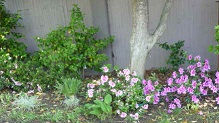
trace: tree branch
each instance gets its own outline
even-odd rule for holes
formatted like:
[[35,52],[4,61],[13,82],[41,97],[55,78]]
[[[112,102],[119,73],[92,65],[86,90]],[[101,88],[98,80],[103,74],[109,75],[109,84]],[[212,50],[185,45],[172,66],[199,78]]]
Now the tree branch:
[[163,34],[166,29],[167,25],[168,16],[170,12],[173,1],[174,0],[166,0],[166,2],[163,9],[160,19],[160,20],[156,29],[152,35],[153,37],[153,44],[157,43],[155,42],[158,41]]

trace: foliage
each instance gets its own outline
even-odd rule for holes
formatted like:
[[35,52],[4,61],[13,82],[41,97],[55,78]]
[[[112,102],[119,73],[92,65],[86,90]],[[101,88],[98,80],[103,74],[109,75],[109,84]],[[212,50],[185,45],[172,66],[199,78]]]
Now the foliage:
[[157,43],[160,45],[158,46],[168,51],[172,51],[171,52],[168,59],[166,60],[166,64],[169,65],[171,65],[172,68],[175,69],[179,68],[180,65],[185,63],[187,54],[186,53],[185,51],[181,49],[184,45],[184,42],[186,41],[178,41],[177,43],[171,44],[167,44],[167,42],[163,43]]
[[214,45],[209,46],[208,51],[211,52],[216,53],[214,54],[219,54],[219,43],[218,45],[219,41],[219,25],[215,26],[215,39],[217,43],[214,47]]
[[76,95],[77,92],[79,91],[81,83],[81,80],[74,78],[62,78],[62,80],[63,84],[59,83],[57,83],[56,90],[57,88],[58,92],[66,96],[67,97],[73,96]]
[[66,98],[63,103],[68,107],[73,107],[78,106],[79,102],[79,98],[78,100],[76,96],[71,96],[70,98]]
[[6,10],[5,6],[4,5],[4,0],[1,0],[0,3],[0,48],[0,89],[2,89],[6,87],[11,88],[12,88],[13,84],[11,80],[10,75],[12,72],[16,71],[18,64],[25,59],[28,54],[26,52],[26,47],[23,43],[19,42],[16,41],[23,36],[21,34],[14,31],[16,28],[21,27],[21,23],[20,25],[19,21],[21,18],[20,14],[17,13],[13,14]]
[[112,101],[112,96],[109,94],[107,94],[104,98],[104,100],[102,101],[98,99],[94,100],[94,104],[85,104],[85,107],[89,109],[90,111],[89,113],[96,116],[100,119],[102,120],[106,120],[104,119],[112,114],[112,109],[111,105]]
[[113,41],[113,37],[108,37],[104,39],[95,39],[94,36],[98,31],[98,29],[94,27],[86,27],[84,23],[83,15],[78,6],[74,5],[71,11],[71,19],[69,25],[64,27],[60,27],[53,31],[48,34],[45,38],[37,38],[38,46],[40,50],[39,51],[37,56],[39,60],[40,65],[45,67],[44,68],[51,76],[68,77],[80,77],[84,68],[99,68],[101,63],[107,59],[106,54],[100,54],[99,51],[106,47]]
[[21,95],[17,98],[14,100],[13,105],[19,107],[21,109],[27,110],[31,110],[37,107],[38,105],[39,107],[39,102],[37,98],[39,97],[35,96],[28,96],[27,94],[23,94]]

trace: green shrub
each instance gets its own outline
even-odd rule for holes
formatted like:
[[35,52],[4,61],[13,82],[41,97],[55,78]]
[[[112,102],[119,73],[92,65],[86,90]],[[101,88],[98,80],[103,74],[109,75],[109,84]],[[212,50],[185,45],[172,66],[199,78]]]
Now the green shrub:
[[186,60],[187,53],[184,50],[180,49],[184,46],[184,42],[186,41],[179,41],[173,44],[167,44],[167,42],[163,43],[157,43],[160,45],[158,46],[168,51],[172,51],[171,52],[168,59],[166,60],[166,64],[171,66],[174,69],[178,69],[180,65],[184,64]]
[[98,31],[98,28],[92,27],[86,27],[84,23],[83,15],[78,6],[74,5],[71,11],[71,19],[69,25],[64,27],[59,27],[51,32],[44,38],[37,38],[38,46],[40,50],[38,55],[40,64],[53,76],[80,77],[82,72],[83,68],[100,68],[100,64],[104,61],[107,60],[107,56],[104,54],[97,53],[101,50],[106,47],[113,41],[113,37],[108,37],[104,39],[95,39],[94,36]]
[[19,42],[16,40],[22,37],[22,34],[13,31],[17,28],[22,26],[21,25],[18,21],[22,18],[21,17],[20,14],[17,13],[13,14],[6,10],[5,6],[4,5],[4,0],[1,0],[0,3],[0,48],[0,89],[2,89],[6,87],[11,88],[13,88],[13,83],[10,76],[17,68],[19,66],[20,62],[24,60],[28,54],[26,52],[26,47],[23,43]]
[[215,39],[217,43],[214,47],[214,45],[209,46],[208,51],[211,52],[216,53],[214,54],[219,54],[219,43],[218,45],[219,39],[219,25],[215,26]]
[[14,89],[18,91],[22,90],[27,91],[31,89],[36,89],[38,83],[42,88],[44,90],[53,88],[56,83],[62,81],[61,78],[81,78],[81,73],[84,67],[91,68],[99,68],[100,64],[108,58],[105,54],[100,54],[99,51],[106,47],[113,41],[113,37],[109,37],[104,39],[95,39],[94,36],[98,30],[97,28],[93,27],[86,27],[83,21],[83,15],[77,5],[74,5],[71,14],[71,19],[69,25],[63,27],[59,27],[51,32],[44,38],[37,37],[36,40],[38,43],[39,51],[35,52],[30,58],[18,66],[20,67],[10,75],[13,76],[14,80],[19,81],[23,84],[20,86],[15,86]]

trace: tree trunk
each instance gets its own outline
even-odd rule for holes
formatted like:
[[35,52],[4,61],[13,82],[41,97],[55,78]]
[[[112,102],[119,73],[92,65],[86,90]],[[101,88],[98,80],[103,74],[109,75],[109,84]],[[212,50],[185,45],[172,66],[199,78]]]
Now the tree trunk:
[[144,77],[146,60],[148,54],[157,41],[158,41],[164,32],[166,28],[166,23],[172,3],[173,0],[166,0],[166,2],[161,15],[159,23],[156,29],[153,34],[149,34],[148,31],[149,15],[148,4],[149,6],[148,0],[132,0],[133,14],[133,29],[132,36],[130,42],[130,46],[131,50],[130,55],[131,60],[130,61],[130,68],[132,72],[135,71],[136,71],[139,76],[143,78]]

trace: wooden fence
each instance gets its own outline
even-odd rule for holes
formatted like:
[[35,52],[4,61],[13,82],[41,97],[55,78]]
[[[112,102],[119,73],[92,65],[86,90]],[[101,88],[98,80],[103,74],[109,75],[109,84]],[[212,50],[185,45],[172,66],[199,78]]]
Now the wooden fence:
[[[132,31],[132,13],[131,0],[6,0],[6,7],[13,12],[20,10],[23,20],[20,21],[25,27],[17,30],[27,36],[22,40],[28,47],[27,51],[31,52],[37,50],[37,46],[33,39],[37,36],[43,37],[50,31],[60,25],[67,25],[70,18],[70,11],[72,7],[72,4],[78,4],[85,16],[85,21],[88,26],[98,26],[100,29],[96,37],[101,38],[111,35],[115,35],[115,42],[104,51],[109,57],[108,63],[118,65],[122,68],[128,67],[130,58],[129,54],[130,50],[129,45],[129,41]],[[208,58],[214,70],[217,66],[217,56],[207,51],[208,45],[215,44],[214,37],[214,27],[217,23],[218,19],[218,13],[216,0],[175,0],[169,17],[167,30],[160,40],[159,42],[165,42],[174,43],[180,40],[185,40],[185,44],[184,48],[187,52],[196,55],[200,55],[203,59]],[[146,69],[157,67],[165,66],[165,61],[170,53],[160,48],[156,45],[149,54],[146,65]],[[149,0],[150,22],[150,31],[153,32],[157,25],[165,0]]]

